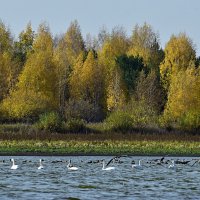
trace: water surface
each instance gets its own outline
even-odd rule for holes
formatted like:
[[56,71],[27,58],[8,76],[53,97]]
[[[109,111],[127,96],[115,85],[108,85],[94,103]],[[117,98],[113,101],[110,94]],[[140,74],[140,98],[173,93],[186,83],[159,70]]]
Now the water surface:
[[[102,163],[90,163],[90,161],[96,161],[104,159],[108,162],[111,157],[101,156],[102,157],[94,156],[58,157],[54,156],[50,157],[46,156],[42,157],[20,156],[13,157],[5,156],[0,156],[0,199],[6,200],[9,199],[32,199],[46,199],[50,200],[57,199],[110,199],[108,200],[117,199],[187,199],[200,199],[200,164],[196,164],[192,166],[194,158],[179,158],[192,161],[187,165],[178,165],[176,170],[168,168],[168,164],[163,166],[148,164],[147,161],[154,159],[154,157],[125,157],[120,159],[123,163],[112,163],[109,165],[117,168],[112,171],[102,171]],[[131,167],[131,163],[133,160],[137,163],[139,159],[144,159],[143,164],[145,167],[141,170],[135,170]],[[67,168],[67,162],[70,158],[74,165],[80,168],[78,171],[69,171]],[[17,170],[10,170],[11,165],[10,158],[14,158],[19,167]],[[39,161],[40,158],[44,159],[43,163],[44,169],[38,171]],[[168,158],[171,159],[179,159],[177,158]]]

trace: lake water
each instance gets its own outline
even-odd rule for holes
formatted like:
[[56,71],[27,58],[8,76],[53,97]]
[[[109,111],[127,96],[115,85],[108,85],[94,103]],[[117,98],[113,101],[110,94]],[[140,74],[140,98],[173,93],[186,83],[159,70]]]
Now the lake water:
[[[188,165],[178,164],[176,170],[169,169],[167,163],[163,166],[146,163],[157,157],[124,157],[119,159],[123,162],[121,163],[112,163],[108,166],[114,166],[116,170],[110,171],[102,171],[102,163],[89,163],[92,161],[96,161],[104,159],[107,163],[111,157],[101,156],[89,156],[59,157],[55,156],[49,157],[43,157],[17,156],[19,157],[0,156],[0,199],[6,200],[9,199],[24,199],[29,200],[40,199],[59,199],[83,199],[87,200],[92,199],[131,199],[129,200],[138,199],[200,199],[200,164],[198,163],[192,166],[194,158],[172,158],[175,160],[179,159],[192,160]],[[143,164],[146,166],[141,170],[132,169],[131,164],[133,160],[137,163],[139,159],[144,159]],[[67,162],[70,158],[73,164],[80,168],[76,171],[69,171],[67,168]],[[19,165],[19,168],[15,170],[10,169],[12,163],[10,162],[10,158],[14,158],[17,165]],[[43,163],[44,169],[38,171],[39,161],[40,158],[44,159]]]

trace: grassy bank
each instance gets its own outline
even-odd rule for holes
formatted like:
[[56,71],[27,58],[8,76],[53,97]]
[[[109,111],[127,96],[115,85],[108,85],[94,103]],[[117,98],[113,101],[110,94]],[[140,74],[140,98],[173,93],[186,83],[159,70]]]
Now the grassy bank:
[[178,132],[153,133],[152,131],[146,133],[142,132],[124,133],[101,133],[97,132],[91,133],[77,133],[72,134],[68,133],[52,133],[44,131],[40,131],[30,126],[24,125],[5,125],[0,127],[0,154],[13,153],[34,153],[61,154],[79,154],[83,155],[92,154],[107,154],[111,155],[121,154],[144,155],[163,155],[167,154],[172,155],[193,155],[200,156],[200,135],[189,134]]
[[63,154],[114,154],[112,155],[119,154],[148,155],[162,155],[166,154],[175,155],[200,155],[200,142],[182,141],[172,141],[168,140],[164,141],[142,140],[109,140],[111,139],[103,140],[88,140],[73,139],[69,140],[19,140],[5,140],[0,142],[0,153],[23,153],[27,152],[38,153]]
[[115,141],[110,140],[98,141],[79,141],[75,140],[65,141],[60,140],[56,141],[38,141],[32,140],[14,141],[16,140],[10,141],[1,141],[0,150],[1,153],[18,153],[27,152],[38,153],[73,154],[122,154],[145,155],[163,155],[167,154],[174,155],[200,155],[200,142],[173,141],[146,141],[148,140],[140,141],[130,141],[126,140],[122,141],[119,140]]

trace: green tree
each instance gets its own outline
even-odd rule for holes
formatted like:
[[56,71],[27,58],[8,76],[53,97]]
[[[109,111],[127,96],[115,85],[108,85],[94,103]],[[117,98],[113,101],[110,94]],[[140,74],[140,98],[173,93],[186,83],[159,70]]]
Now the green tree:
[[119,106],[123,105],[126,100],[126,89],[125,84],[123,80],[121,70],[116,62],[116,58],[122,55],[126,54],[127,51],[129,47],[129,40],[127,39],[125,31],[121,27],[118,27],[114,28],[109,38],[106,39],[99,54],[99,62],[103,69],[106,83],[106,87],[107,105],[108,110],[111,110],[116,108]]
[[130,56],[125,55],[121,55],[116,58],[116,62],[120,69],[121,69],[122,77],[125,82],[128,93],[129,96],[133,94],[135,88],[137,77],[138,79],[139,73],[142,69],[145,70],[142,58]]
[[31,23],[28,23],[25,30],[20,33],[19,36],[18,41],[15,42],[14,49],[15,52],[14,53],[15,58],[20,62],[22,66],[23,66],[26,61],[27,57],[27,56],[33,49],[33,43],[35,36],[34,31],[32,29]]

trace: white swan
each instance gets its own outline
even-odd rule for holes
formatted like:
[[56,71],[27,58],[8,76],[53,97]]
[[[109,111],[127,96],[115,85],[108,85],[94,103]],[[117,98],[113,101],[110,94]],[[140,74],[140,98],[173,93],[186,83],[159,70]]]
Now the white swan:
[[40,159],[40,164],[38,168],[39,170],[44,168],[42,164],[42,159]]
[[139,160],[139,164],[134,164],[133,163],[132,168],[137,169],[143,169],[142,164],[141,166],[141,161],[143,160]]
[[173,159],[171,162],[173,163],[167,167],[170,169],[176,169],[175,163]]
[[116,168],[114,167],[106,167],[105,164],[105,160],[103,160],[103,165],[102,170],[111,171],[109,170],[114,170]]
[[71,161],[70,159],[69,162],[67,166],[68,169],[71,170],[75,171],[78,170],[78,167],[76,167],[72,166]]
[[17,169],[18,167],[18,165],[15,165],[14,159],[11,159],[12,163],[11,169]]

